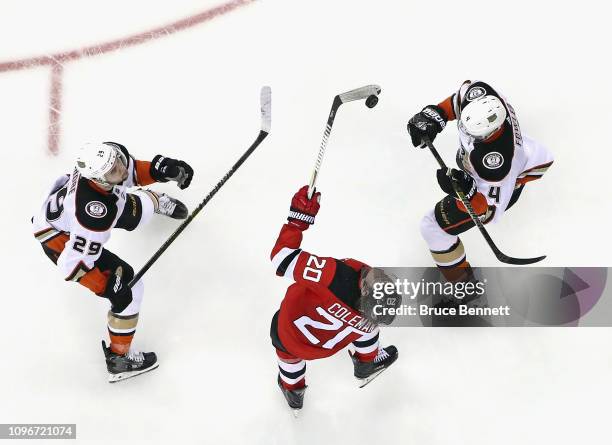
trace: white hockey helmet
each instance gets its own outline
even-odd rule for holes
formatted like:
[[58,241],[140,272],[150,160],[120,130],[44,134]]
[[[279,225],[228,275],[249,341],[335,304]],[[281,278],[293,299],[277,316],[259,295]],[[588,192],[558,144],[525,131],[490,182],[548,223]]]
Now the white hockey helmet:
[[85,143],[80,149],[76,161],[76,167],[82,176],[107,186],[119,183],[125,179],[127,171],[126,168],[127,161],[125,157],[115,145],[111,143],[101,142]]
[[494,96],[490,95],[485,95],[469,103],[462,111],[458,125],[463,131],[477,140],[484,140],[502,126],[507,116],[507,112],[501,100]]

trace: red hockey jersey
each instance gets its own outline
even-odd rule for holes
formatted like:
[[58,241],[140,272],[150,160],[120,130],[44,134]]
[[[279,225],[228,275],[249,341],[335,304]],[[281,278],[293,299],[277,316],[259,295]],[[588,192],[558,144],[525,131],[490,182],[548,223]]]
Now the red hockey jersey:
[[365,264],[352,259],[339,260],[331,257],[319,257],[300,249],[303,235],[301,229],[285,223],[272,251],[271,258],[278,276],[288,277],[296,281],[288,289],[282,302],[278,317],[278,336],[286,351],[299,358],[310,360],[331,356],[354,341],[364,345],[371,342],[374,349],[378,338],[378,327],[360,314],[356,307],[360,296],[359,281],[359,271]]

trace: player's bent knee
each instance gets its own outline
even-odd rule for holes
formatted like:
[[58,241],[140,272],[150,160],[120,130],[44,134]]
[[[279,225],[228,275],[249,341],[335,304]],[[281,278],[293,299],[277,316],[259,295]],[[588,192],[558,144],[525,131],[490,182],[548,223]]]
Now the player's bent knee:
[[457,236],[449,234],[441,228],[432,211],[426,214],[422,219],[420,225],[420,231],[423,238],[426,242],[430,250],[435,251],[445,250],[457,242]]
[[144,296],[144,285],[142,280],[140,280],[131,288],[132,294],[132,300],[127,307],[123,308],[120,312],[114,312],[117,314],[123,316],[130,316],[139,313],[142,303]]
[[423,216],[420,223],[420,232],[423,238],[429,243],[432,239],[436,233],[443,232],[442,228],[439,225],[435,219],[434,215],[430,212]]

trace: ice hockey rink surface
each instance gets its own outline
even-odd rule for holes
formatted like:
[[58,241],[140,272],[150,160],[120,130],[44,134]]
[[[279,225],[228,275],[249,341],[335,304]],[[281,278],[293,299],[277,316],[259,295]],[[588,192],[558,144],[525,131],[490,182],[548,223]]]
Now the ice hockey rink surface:
[[[555,154],[555,162],[541,181],[528,185],[518,204],[489,230],[500,247],[517,256],[547,255],[544,266],[611,266],[610,143],[606,135],[612,120],[609,45],[612,39],[608,17],[598,2],[457,2],[291,1],[273,0],[222,2],[201,0],[101,2],[7,0],[0,5],[0,145],[2,152],[2,317],[0,341],[0,423],[77,423],[77,443],[313,444],[610,444],[609,405],[612,395],[612,331],[608,328],[383,328],[381,342],[398,346],[400,358],[386,373],[364,389],[357,389],[347,353],[308,364],[305,407],[297,420],[292,415],[276,385],[276,358],[269,340],[270,321],[290,283],[276,276],[268,258],[294,192],[308,181],[334,94],[373,82],[383,87],[378,106],[371,110],[358,103],[347,104],[337,116],[318,184],[323,199],[316,224],[305,233],[303,248],[321,255],[357,258],[380,266],[431,266],[431,258],[418,230],[421,216],[441,198],[432,156],[411,146],[405,122],[425,105],[445,99],[467,79],[482,79],[496,86],[513,104],[524,132],[545,144]],[[154,186],[195,207],[253,141],[259,129],[259,90],[264,84],[272,87],[272,133],[145,276],[145,298],[134,346],[158,353],[160,369],[117,385],[108,385],[100,340],[107,337],[105,319],[108,302],[61,278],[32,236],[30,220],[55,177],[71,170],[76,148],[85,140],[119,141],[141,160],[161,153],[188,161],[196,171],[192,186],[183,192],[168,183]],[[174,220],[158,218],[140,232],[115,231],[107,247],[139,269],[178,225]],[[477,231],[461,236],[470,261],[477,266],[499,265]],[[443,157],[451,164],[458,141],[452,124],[435,141]],[[36,58],[73,52],[75,57],[54,63]],[[101,54],[77,53],[96,46]]]

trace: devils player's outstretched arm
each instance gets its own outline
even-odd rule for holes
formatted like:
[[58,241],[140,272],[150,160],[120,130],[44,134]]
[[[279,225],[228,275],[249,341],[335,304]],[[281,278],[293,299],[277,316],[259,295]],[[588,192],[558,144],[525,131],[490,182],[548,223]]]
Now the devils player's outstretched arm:
[[334,281],[334,277],[339,278],[348,274],[355,273],[364,265],[356,260],[344,260],[340,261],[330,257],[321,257],[302,250],[301,245],[304,231],[312,224],[319,209],[320,193],[315,193],[312,198],[308,199],[308,187],[304,186],[294,196],[291,205],[288,223],[284,224],[271,253],[271,259],[277,275],[289,278],[304,285],[329,287]]
[[288,223],[283,225],[271,254],[271,259],[278,276],[289,278],[296,282],[309,287],[320,287],[329,288],[345,287],[342,282],[346,280],[350,282],[356,281],[347,277],[358,272],[365,264],[353,259],[339,260],[332,257],[321,257],[305,251],[300,248],[303,235],[302,230]]
[[328,285],[335,271],[335,261],[331,258],[321,258],[301,250],[301,244],[303,237],[303,231],[307,230],[314,221],[319,209],[320,192],[315,192],[311,198],[308,197],[308,186],[303,186],[292,198],[288,220],[283,226],[271,253],[271,259],[278,276],[288,277],[298,282],[306,281],[311,284],[321,284]]
[[271,254],[271,259],[276,271],[277,276],[293,278],[293,272],[299,256],[304,251],[300,248],[303,237],[302,230],[289,224],[284,224],[280,232]]

